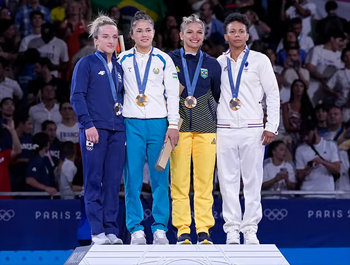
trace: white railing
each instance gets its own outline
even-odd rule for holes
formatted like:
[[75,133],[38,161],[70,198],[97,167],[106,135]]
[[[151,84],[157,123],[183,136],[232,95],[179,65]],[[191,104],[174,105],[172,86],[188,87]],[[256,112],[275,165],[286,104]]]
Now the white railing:
[[[310,191],[290,190],[287,190],[283,191],[262,191],[261,194],[263,196],[281,196],[304,195],[335,195],[333,196],[342,195],[348,195],[350,198],[350,191]],[[46,197],[50,196],[51,197],[58,197],[62,195],[58,192],[58,193],[54,195],[51,195],[46,192],[0,192],[0,198],[5,196],[22,197],[36,197],[41,196]],[[146,197],[152,195],[148,192],[142,192],[141,194]],[[215,196],[219,196],[221,195],[219,191],[215,191],[214,194]],[[79,196],[81,192],[74,192],[74,196],[75,195]],[[125,194],[124,192],[120,192],[119,195],[123,197]],[[240,195],[243,195],[242,191]]]

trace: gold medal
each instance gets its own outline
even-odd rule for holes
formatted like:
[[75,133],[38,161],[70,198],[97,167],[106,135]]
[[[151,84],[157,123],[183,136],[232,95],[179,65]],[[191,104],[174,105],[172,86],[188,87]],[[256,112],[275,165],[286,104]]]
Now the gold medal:
[[197,104],[197,100],[196,98],[192,96],[188,96],[185,100],[185,102],[184,102],[186,107],[192,109],[190,108],[194,108]]
[[118,115],[122,114],[123,107],[121,103],[115,103],[114,108],[114,110],[117,116],[120,116]]
[[140,94],[136,97],[136,101],[137,105],[142,106],[146,106],[148,102],[148,97],[144,94]]
[[235,111],[239,110],[241,108],[242,102],[237,98],[232,98],[229,103],[230,108]]

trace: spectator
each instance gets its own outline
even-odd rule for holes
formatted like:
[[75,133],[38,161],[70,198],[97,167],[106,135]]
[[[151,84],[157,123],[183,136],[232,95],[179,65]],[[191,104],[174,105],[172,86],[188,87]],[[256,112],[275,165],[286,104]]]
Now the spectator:
[[42,123],[46,120],[51,120],[58,124],[61,122],[62,118],[59,112],[59,106],[56,102],[56,98],[55,89],[51,84],[46,84],[41,90],[42,98],[42,102],[37,104],[33,106],[29,109],[29,114],[32,118],[34,123],[34,134],[41,131],[41,127]]
[[[306,36],[310,34],[312,29],[312,21],[313,17],[316,13],[316,5],[313,3],[311,3],[307,0],[282,0],[281,13],[281,20],[284,21],[290,19],[292,19],[298,17],[302,19],[303,29],[302,33]],[[285,9],[286,3],[288,1],[291,5],[286,11]]]
[[79,129],[75,114],[71,105],[69,101],[65,101],[60,104],[60,113],[62,117],[62,121],[57,127],[57,137],[61,142],[70,141],[74,143],[79,143]]
[[10,10],[6,7],[2,7],[0,10],[0,19],[3,19],[12,20],[11,14]]
[[250,7],[251,9],[255,3],[255,1],[253,0],[227,0],[226,3],[226,8],[230,8],[234,10],[241,10],[239,9]]
[[9,119],[13,119],[15,110],[15,106],[14,101],[12,98],[3,98],[0,102],[0,111],[1,113],[0,124],[7,123],[8,118]]
[[28,86],[30,82],[31,81],[36,78],[37,78],[37,76],[35,72],[35,65],[39,60],[40,56],[39,52],[35,49],[31,48],[32,49],[28,49],[23,53],[23,57],[21,61],[21,67],[22,68],[18,69],[19,74],[17,79],[20,86],[23,92],[23,95],[20,107],[22,109],[27,109],[30,102],[28,102]]
[[71,60],[74,55],[79,51],[80,47],[79,39],[79,35],[86,32],[86,21],[83,20],[81,16],[81,4],[77,1],[72,1],[68,3],[67,14],[67,18],[63,21],[61,25],[61,29],[65,32],[64,37],[65,42],[67,43],[69,60]]
[[11,185],[12,191],[26,191],[26,181],[25,177],[26,173],[26,169],[29,161],[32,155],[33,148],[32,139],[32,134],[31,134],[33,127],[32,119],[30,118],[28,114],[23,114],[16,118],[16,132],[19,139],[21,145],[22,151],[16,158],[10,168],[11,181]]
[[92,15],[91,0],[79,0],[79,2],[81,6],[81,16],[82,18],[86,23],[90,23],[92,20]]
[[[14,127],[14,123],[12,119],[8,119],[6,124],[1,124],[0,133],[0,139],[5,134],[4,132],[5,130],[9,132],[11,136],[13,145],[10,149],[4,148],[0,145],[0,192],[11,192],[11,186],[9,172],[9,167],[11,162],[16,156],[22,152],[21,145],[17,135]],[[10,197],[1,197],[1,199],[12,199],[12,197],[8,196]]]
[[300,59],[299,49],[291,47],[291,48],[287,49],[287,56],[284,65],[283,75],[285,79],[285,86],[290,87],[291,87],[292,83],[297,79],[299,79],[303,81],[307,89],[309,85],[310,75],[308,70],[302,67],[302,63]]
[[287,54],[287,50],[291,48],[296,48],[299,50],[300,60],[302,64],[304,64],[306,57],[306,53],[304,50],[300,49],[299,43],[298,43],[296,35],[293,31],[287,31],[283,40],[283,49],[277,52],[277,63],[282,66],[283,66],[286,59]]
[[339,143],[343,139],[342,134],[345,132],[343,124],[343,119],[341,107],[333,106],[329,108],[327,116],[327,124],[328,132],[326,136],[325,137],[326,140],[335,141]]
[[316,123],[317,127],[317,131],[320,137],[321,137],[325,138],[328,133],[327,120],[328,113],[326,108],[324,104],[320,103],[315,106]]
[[69,141],[62,143],[62,153],[64,161],[62,165],[60,166],[59,173],[60,177],[59,178],[61,198],[64,199],[74,199],[75,197],[74,195],[74,191],[81,191],[83,187],[77,187],[72,185],[74,177],[77,172],[77,168],[74,163],[76,155],[76,147],[74,143]]
[[61,101],[69,97],[69,93],[70,93],[68,84],[63,80],[54,76],[52,72],[53,67],[51,61],[47,58],[40,58],[38,62],[35,65],[35,72],[38,78],[29,82],[28,87],[28,96],[27,98],[29,106],[38,101],[39,92],[41,88],[47,85],[52,85],[55,89],[55,93],[57,101]]
[[83,57],[90,54],[94,53],[96,50],[94,46],[93,39],[89,37],[89,33],[85,32],[79,35],[80,50],[73,56],[73,57],[71,61],[71,68],[70,70],[72,75],[74,68],[77,62]]
[[57,128],[55,122],[48,120],[47,120],[42,123],[42,128],[41,126],[42,132],[43,132],[47,134],[49,138],[50,147],[49,148],[49,152],[47,153],[47,157],[53,170],[58,166],[60,158],[61,147],[62,143],[57,139],[57,132],[56,134]]
[[347,21],[343,18],[339,17],[337,14],[338,4],[334,1],[327,1],[325,5],[325,9],[327,14],[327,17],[317,22],[315,32],[316,30],[317,35],[316,42],[318,44],[323,44],[327,41],[327,37],[331,32],[336,31],[340,31],[345,32],[345,31],[347,27]]
[[0,101],[5,98],[9,98],[19,100],[23,97],[23,92],[17,81],[14,80],[5,76],[6,69],[8,66],[8,61],[2,57],[0,57]]
[[224,22],[225,18],[225,9],[223,5],[222,4],[223,1],[215,0],[209,0],[213,8],[213,14],[214,14],[216,19],[221,20],[219,21]]
[[333,101],[336,106],[341,107],[345,105],[349,100],[350,86],[350,48],[346,48],[342,50],[341,59],[344,63],[345,64],[345,68],[340,70],[337,70],[335,74],[329,79],[325,88],[325,91],[330,93],[333,97]]
[[343,191],[347,191],[348,193],[349,194],[340,195],[339,194],[337,198],[345,198],[349,199],[350,197],[350,189],[349,164],[349,150],[339,150],[339,155],[341,163],[340,176],[338,180],[336,181],[335,186],[335,190]]
[[315,104],[324,98],[324,94],[321,85],[324,86],[331,77],[337,70],[342,68],[343,64],[341,61],[341,51],[344,45],[345,36],[343,32],[338,31],[334,31],[327,37],[328,41],[323,45],[316,45],[309,53],[306,59],[306,68],[309,70],[311,78],[308,93],[310,98],[314,104]]
[[253,9],[249,8],[244,13],[247,17],[248,19],[251,23],[251,27],[249,28],[250,42],[253,42],[257,40],[262,40],[267,39],[271,31],[271,28],[264,22],[260,20],[257,14]]
[[314,112],[306,91],[306,85],[302,80],[298,79],[293,82],[290,91],[291,93],[289,102],[282,104],[282,119],[286,134],[290,136],[293,140],[287,145],[291,153],[294,154],[297,145],[301,142],[299,133],[301,122],[307,120],[314,117]]
[[178,28],[178,24],[175,17],[173,15],[169,15],[164,18],[165,21],[166,22],[162,24],[162,28],[161,33],[158,33],[157,36],[157,41],[156,41],[158,49],[165,49],[167,45],[168,46],[170,42],[169,39],[171,36],[171,30],[174,28]]
[[181,48],[181,40],[179,34],[180,33],[178,28],[176,27],[172,27],[169,31],[169,35],[167,38],[167,42],[163,48],[164,52],[168,53],[177,49]]
[[32,33],[22,39],[21,44],[20,42],[19,52],[24,52],[28,49],[28,45],[30,41],[36,38],[41,37],[41,27],[43,23],[44,19],[44,14],[39,11],[32,11],[30,14],[30,22],[33,29]]
[[118,27],[118,30],[123,31],[122,24],[123,26],[122,19],[122,15],[118,7],[118,6],[114,5],[116,6],[111,6],[108,11],[108,16],[112,18],[116,23]]
[[48,151],[50,147],[49,138],[45,133],[41,132],[33,135],[33,156],[30,160],[26,172],[26,182],[27,186],[26,187],[28,191],[45,191],[51,195],[56,195],[57,191],[55,187],[55,181],[54,176],[51,170],[47,166],[44,160],[45,155]]
[[52,74],[56,77],[58,76],[58,72],[64,72],[67,68],[69,59],[68,56],[67,44],[62,40],[55,37],[55,34],[53,25],[49,23],[42,24],[41,33],[41,37],[31,40],[28,45],[28,48],[37,48],[41,55],[41,57],[45,57],[50,59],[53,65],[53,69]]
[[[291,29],[295,34],[297,38],[299,45],[300,49],[304,50],[307,54],[308,53],[310,49],[314,47],[314,43],[311,37],[303,34],[302,31],[302,21],[299,17],[295,18],[290,21],[290,25]],[[283,49],[283,41],[281,40],[277,48],[278,51]]]
[[[295,170],[294,165],[290,162],[286,161],[287,148],[283,141],[273,141],[269,146],[269,157],[264,162],[263,179],[262,190],[273,190],[277,191],[286,190],[292,190],[296,189],[296,185]],[[286,198],[286,196],[264,196],[264,198]]]
[[[332,174],[339,174],[340,170],[340,162],[337,145],[332,141],[328,141],[318,135],[316,125],[309,121],[302,125],[302,130],[301,134],[305,142],[297,148],[295,157],[296,161],[297,177],[301,185],[300,189],[304,191],[334,191],[335,189],[334,179]],[[309,195],[306,197],[326,197],[328,196],[313,195]]]
[[275,74],[281,74],[283,70],[283,67],[279,65],[276,64],[276,62],[277,58],[276,53],[273,49],[269,47],[270,48],[266,48],[264,53],[270,60],[274,70]]
[[209,40],[216,44],[220,44],[224,42],[224,38],[223,37],[225,33],[224,32],[224,27],[222,22],[217,19],[213,17],[213,7],[211,3],[209,2],[204,2],[201,7],[200,10],[200,19],[204,22],[205,26],[205,40]]
[[19,44],[20,40],[19,36],[16,35],[15,27],[12,21],[10,20],[0,20],[0,56],[1,56],[10,61],[17,59]]
[[45,23],[46,22],[52,22],[49,10],[43,6],[39,5],[40,0],[28,0],[27,4],[20,7],[17,12],[15,19],[15,24],[16,26],[19,30],[22,38],[27,36],[32,33],[33,29],[31,24],[30,21],[30,13],[33,11],[40,11],[44,16]]
[[54,23],[61,22],[66,18],[66,11],[68,4],[68,0],[61,0],[60,3],[61,3],[60,5],[56,7],[51,10],[51,16],[52,20]]
[[[0,121],[0,130],[2,125],[3,124],[7,124],[9,119],[12,120],[14,115],[15,107],[13,99],[9,98],[5,98],[0,101],[0,110],[1,114]],[[12,138],[10,132],[7,130],[2,130],[0,140],[0,149],[11,149],[13,144],[12,142]]]

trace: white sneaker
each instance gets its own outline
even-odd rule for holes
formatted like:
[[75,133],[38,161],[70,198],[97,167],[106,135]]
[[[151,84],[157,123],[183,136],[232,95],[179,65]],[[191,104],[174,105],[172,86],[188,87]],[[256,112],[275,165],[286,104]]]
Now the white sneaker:
[[97,235],[92,235],[92,242],[97,245],[100,245],[111,244],[111,242],[107,236],[106,237],[105,233],[101,233]]
[[115,235],[113,234],[108,234],[106,235],[108,239],[109,239],[111,244],[123,244],[123,241]]
[[153,244],[158,245],[168,245],[169,243],[169,242],[166,236],[166,232],[163,230],[161,230],[157,229],[153,234]]
[[147,244],[144,232],[145,231],[139,230],[134,232],[131,235],[131,240],[130,244],[133,245],[145,245]]
[[227,233],[227,237],[226,244],[240,244],[240,234],[238,230],[232,230],[234,231],[230,231]]
[[253,230],[248,230],[243,233],[244,235],[244,244],[254,244],[252,245],[260,244],[258,238],[257,240],[256,232],[252,231]]

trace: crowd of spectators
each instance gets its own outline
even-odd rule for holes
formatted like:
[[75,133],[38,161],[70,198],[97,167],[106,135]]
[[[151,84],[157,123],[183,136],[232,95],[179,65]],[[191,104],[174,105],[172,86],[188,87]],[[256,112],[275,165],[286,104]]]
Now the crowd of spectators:
[[[350,192],[349,165],[350,135],[350,16],[343,18],[337,15],[337,1],[328,1],[325,6],[327,16],[319,20],[315,20],[316,6],[314,0],[240,0],[183,0],[179,1],[165,1],[168,6],[168,12],[163,20],[157,22],[156,35],[153,45],[166,52],[170,52],[181,47],[179,35],[181,18],[197,12],[205,25],[205,40],[201,49],[216,58],[228,48],[224,38],[223,21],[230,12],[240,12],[247,15],[251,23],[248,45],[251,49],[264,53],[270,60],[280,87],[281,109],[280,126],[276,140],[267,147],[262,190],[288,190],[323,191],[346,190]],[[0,125],[0,192],[19,191],[45,191],[52,195],[60,191],[63,199],[74,198],[74,191],[82,191],[83,182],[77,119],[69,101],[71,76],[75,65],[80,58],[96,51],[88,32],[88,26],[93,16],[90,0],[63,0],[59,1],[19,0],[15,1],[0,1]],[[119,33],[124,35],[126,50],[134,45],[129,37],[129,18],[116,6],[111,6],[106,13],[118,22]],[[145,176],[145,185],[149,181]]]

